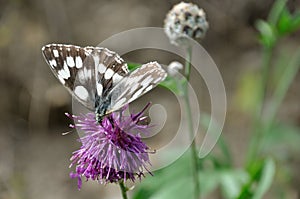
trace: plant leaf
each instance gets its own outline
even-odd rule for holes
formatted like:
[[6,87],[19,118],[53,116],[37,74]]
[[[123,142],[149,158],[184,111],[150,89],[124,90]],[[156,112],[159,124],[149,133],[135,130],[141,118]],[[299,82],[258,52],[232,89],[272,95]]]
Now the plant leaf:
[[268,48],[269,48],[273,47],[277,40],[277,37],[276,32],[274,26],[273,26],[267,22],[262,20],[258,20],[256,23],[256,27],[259,32],[260,32],[260,36],[259,39],[262,44],[263,45]]
[[176,78],[171,76],[167,76],[165,80],[160,83],[159,85],[172,91],[172,92],[181,96],[183,95],[183,89],[181,89],[182,85],[183,85],[183,81],[179,80],[181,79],[176,79]]
[[268,158],[262,161],[258,161],[253,164],[248,172],[252,175],[250,179],[243,187],[238,197],[236,198],[241,199],[249,199],[247,198],[256,199],[261,199],[263,196],[268,190],[272,184],[275,173],[275,165],[274,161],[270,158]]
[[132,71],[136,69],[141,66],[141,64],[135,63],[127,63],[127,64],[129,71]]
[[220,180],[222,192],[225,197],[229,199],[236,198],[240,192],[242,188],[243,184],[245,184],[249,179],[250,178],[248,173],[244,170],[239,170],[235,169],[237,170],[225,170],[221,172]]
[[257,185],[257,187],[254,192],[253,199],[261,199],[271,186],[273,182],[273,180],[275,173],[275,165],[274,161],[270,158],[268,158],[264,163],[262,169],[259,181]]

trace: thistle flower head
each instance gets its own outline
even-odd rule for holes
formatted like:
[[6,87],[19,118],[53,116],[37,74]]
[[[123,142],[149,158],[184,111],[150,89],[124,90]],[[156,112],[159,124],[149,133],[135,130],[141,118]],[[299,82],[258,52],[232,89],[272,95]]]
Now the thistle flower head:
[[146,133],[148,129],[148,124],[141,124],[145,117],[143,115],[144,109],[139,113],[135,114],[125,115],[125,108],[123,110],[111,114],[102,120],[102,125],[98,124],[93,113],[89,113],[85,115],[77,116],[66,114],[73,119],[74,119],[75,125],[70,127],[79,128],[84,134],[79,140],[82,145],[79,150],[73,152],[71,159],[71,163],[70,167],[76,165],[76,171],[70,173],[70,178],[78,178],[78,188],[80,189],[82,185],[82,178],[90,179],[98,181],[100,183],[110,183],[129,180],[133,181],[144,176],[144,171],[148,171],[147,167],[150,163],[148,153],[149,153],[148,148],[141,140],[141,133]]
[[164,24],[165,32],[169,38],[171,43],[177,45],[186,45],[187,41],[187,38],[201,39],[204,38],[206,32],[209,26],[207,21],[205,12],[196,5],[189,3],[181,2],[173,7],[168,13],[165,19]]

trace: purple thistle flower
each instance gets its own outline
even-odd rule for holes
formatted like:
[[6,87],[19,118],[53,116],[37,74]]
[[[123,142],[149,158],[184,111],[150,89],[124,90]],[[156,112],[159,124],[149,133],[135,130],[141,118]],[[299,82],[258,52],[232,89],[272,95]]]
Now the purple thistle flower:
[[82,177],[84,176],[87,180],[91,179],[96,180],[100,183],[112,183],[116,182],[130,180],[134,182],[136,178],[141,179],[144,175],[144,171],[150,172],[149,171],[146,166],[151,165],[148,154],[149,152],[147,145],[142,142],[140,134],[148,132],[149,124],[142,124],[146,118],[143,114],[150,104],[148,104],[142,111],[136,114],[125,115],[125,111],[128,106],[127,106],[118,112],[114,112],[103,119],[101,125],[96,121],[95,114],[89,113],[85,115],[77,116],[71,115],[66,113],[66,115],[74,120],[75,124],[69,126],[73,128],[78,128],[84,132],[84,136],[79,139],[82,145],[79,150],[73,152],[70,167],[76,165],[75,172],[70,172],[70,178],[78,178],[78,189],[80,189],[82,185]]

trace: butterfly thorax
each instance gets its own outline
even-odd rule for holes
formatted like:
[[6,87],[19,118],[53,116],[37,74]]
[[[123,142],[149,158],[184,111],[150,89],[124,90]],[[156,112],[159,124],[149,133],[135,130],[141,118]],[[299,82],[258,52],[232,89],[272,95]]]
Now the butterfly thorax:
[[98,96],[96,96],[95,107],[95,109],[96,119],[98,123],[101,123],[103,118],[108,114],[107,110],[109,109],[111,102],[109,101],[111,101],[109,97],[102,98]]

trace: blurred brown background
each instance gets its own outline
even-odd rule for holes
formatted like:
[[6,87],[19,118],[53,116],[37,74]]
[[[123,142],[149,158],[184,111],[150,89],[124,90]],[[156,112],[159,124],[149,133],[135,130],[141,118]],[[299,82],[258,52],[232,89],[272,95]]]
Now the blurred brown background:
[[[180,1],[164,1],[160,0],[142,1],[133,0],[119,1],[92,0],[88,1],[72,0],[0,0],[0,112],[0,198],[8,199],[67,198],[119,198],[119,192],[118,187],[113,185],[104,186],[93,183],[85,183],[81,191],[77,191],[76,180],[69,179],[69,158],[71,154],[79,145],[76,141],[77,133],[62,137],[61,133],[69,131],[68,125],[70,122],[63,113],[71,110],[71,98],[65,89],[59,84],[44,61],[41,52],[41,47],[48,43],[69,43],[83,46],[90,45],[96,45],[103,40],[116,33],[133,28],[150,26],[162,27],[165,15],[172,6]],[[254,24],[255,20],[259,18],[266,18],[273,1],[243,0],[203,0],[192,1],[204,9],[207,14],[210,28],[206,37],[202,43],[215,61],[223,77],[227,91],[228,103],[227,119],[223,135],[229,143],[235,157],[237,166],[241,164],[248,137],[249,115],[241,110],[238,91],[241,80],[248,71],[256,70],[260,65],[260,49]],[[300,96],[299,89],[300,77],[299,75],[291,88],[279,114],[280,119],[300,126],[300,107],[299,102]],[[291,52],[299,46],[300,38],[298,33],[281,43],[281,47]],[[300,1],[289,1],[289,7],[293,9],[300,6]],[[204,108],[209,105],[208,99],[201,95]],[[296,156],[293,160],[295,168],[299,168],[299,160]],[[132,55],[128,58],[133,61],[142,60],[143,56],[136,59]],[[159,92],[154,90],[151,95],[156,96]],[[172,121],[166,124],[172,126]]]

